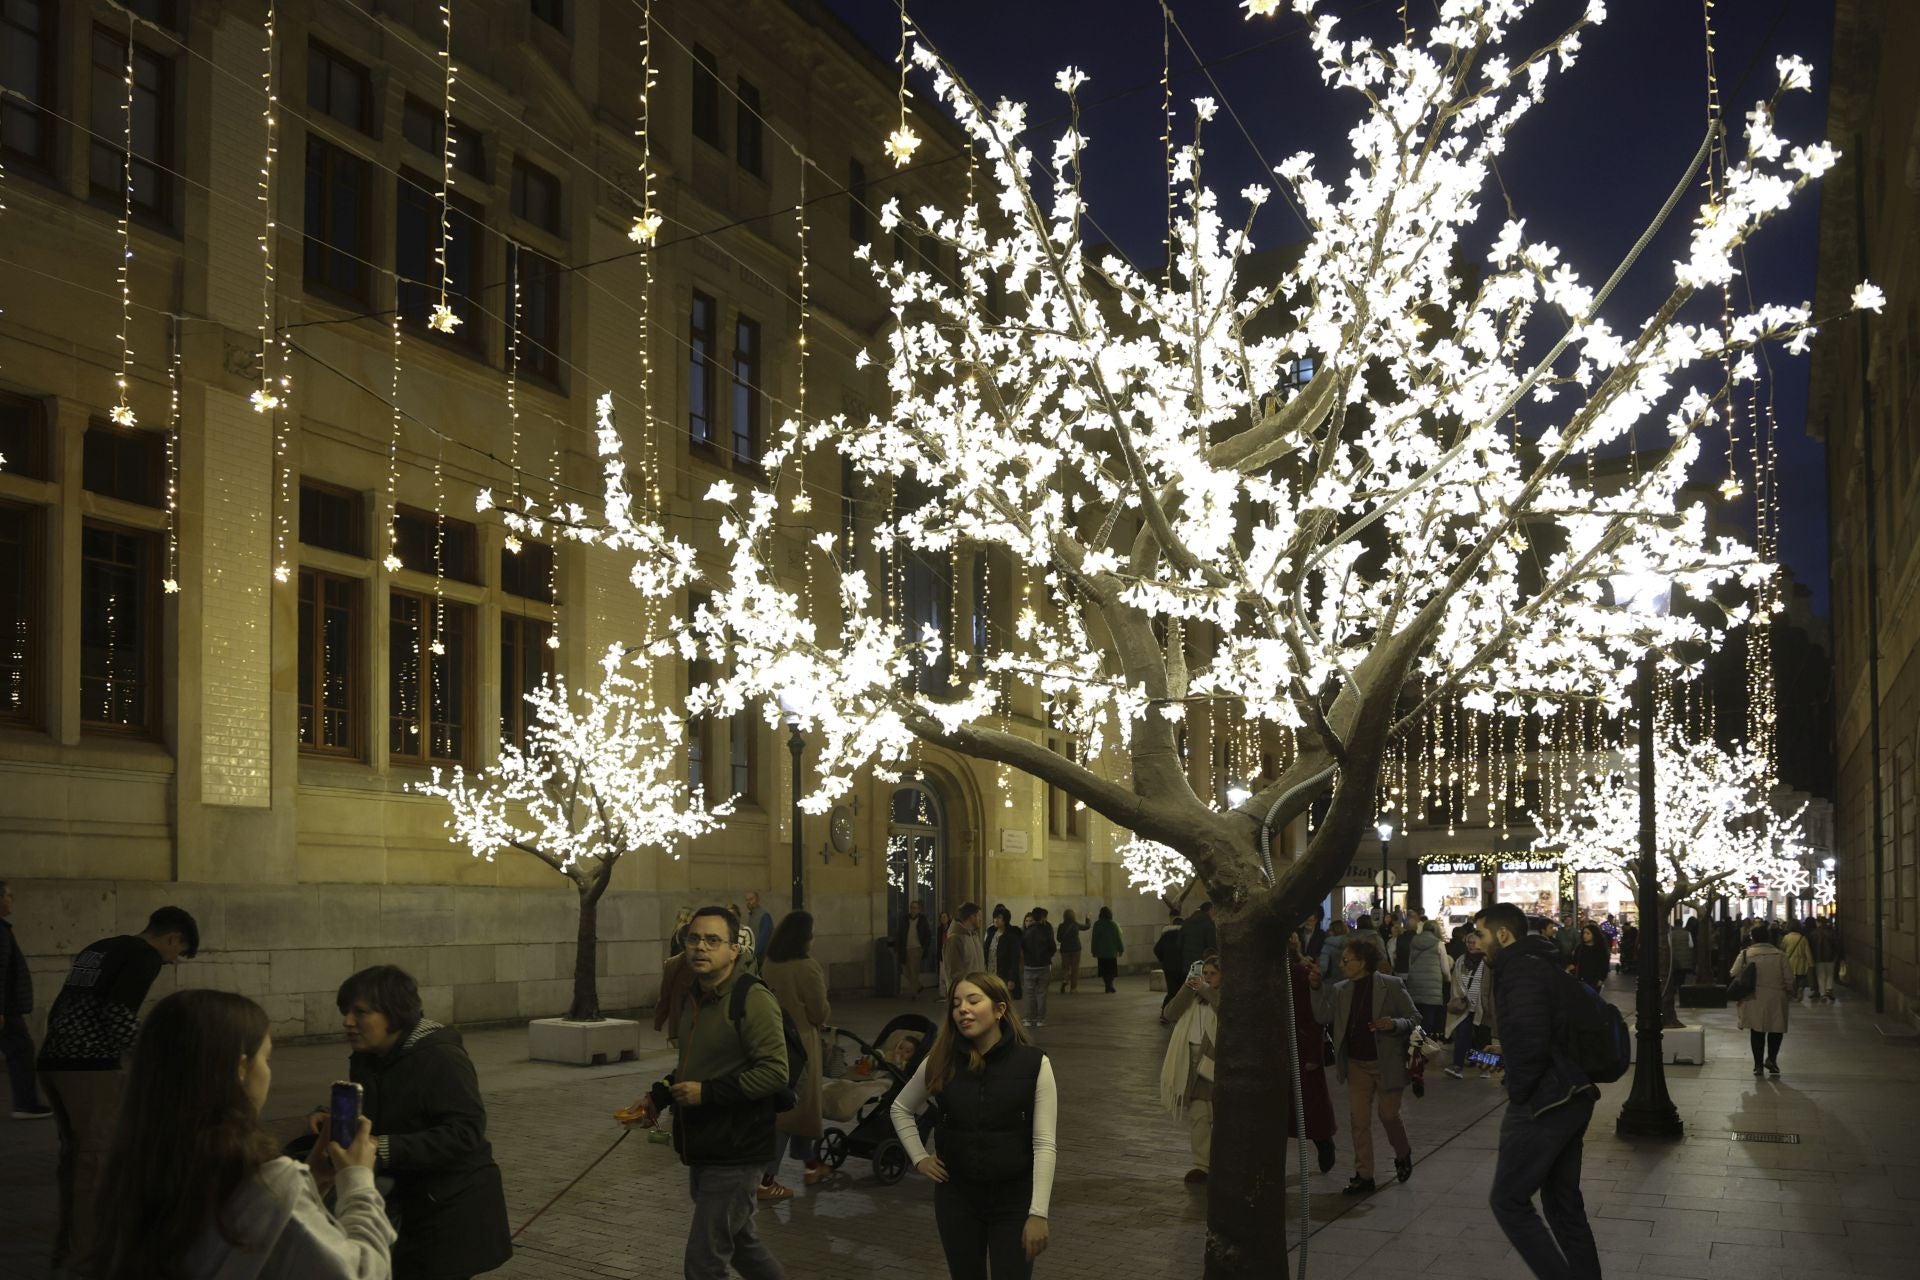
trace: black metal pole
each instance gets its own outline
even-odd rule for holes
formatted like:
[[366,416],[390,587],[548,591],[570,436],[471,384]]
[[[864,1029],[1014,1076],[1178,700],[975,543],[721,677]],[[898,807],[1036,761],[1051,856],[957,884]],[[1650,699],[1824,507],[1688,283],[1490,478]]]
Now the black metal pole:
[[1384,937],[1388,919],[1391,915],[1391,903],[1389,857],[1389,839],[1384,837],[1381,840],[1382,864],[1381,891],[1381,919],[1378,923]]
[[792,909],[798,911],[804,909],[804,877],[801,798],[802,792],[802,754],[805,742],[796,724],[790,726],[791,734],[787,744],[791,755],[792,805],[791,819],[792,833],[791,853],[792,865]]
[[1640,849],[1636,876],[1641,927],[1636,1012],[1636,1047],[1632,1090],[1618,1118],[1616,1132],[1622,1136],[1681,1137],[1685,1129],[1669,1094],[1664,1074],[1662,975],[1658,960],[1666,926],[1661,914],[1656,842],[1654,656],[1651,650],[1642,658],[1635,685],[1635,708],[1639,723],[1639,787]]

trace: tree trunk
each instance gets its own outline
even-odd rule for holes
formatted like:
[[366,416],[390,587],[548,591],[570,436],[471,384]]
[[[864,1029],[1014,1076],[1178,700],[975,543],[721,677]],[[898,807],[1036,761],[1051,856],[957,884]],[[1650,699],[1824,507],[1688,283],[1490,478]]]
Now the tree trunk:
[[580,901],[571,1005],[567,1017],[569,1021],[602,1021],[597,992],[597,905],[610,882],[612,867],[610,862],[595,874],[589,871],[575,879]]
[[1213,1101],[1215,1126],[1208,1191],[1208,1230],[1205,1258],[1206,1280],[1244,1280],[1286,1276],[1290,1213],[1298,1208],[1286,1191],[1288,1123],[1293,1107],[1285,1018],[1292,1017],[1282,966],[1287,963],[1286,927],[1264,904],[1233,908],[1216,904],[1223,977]]

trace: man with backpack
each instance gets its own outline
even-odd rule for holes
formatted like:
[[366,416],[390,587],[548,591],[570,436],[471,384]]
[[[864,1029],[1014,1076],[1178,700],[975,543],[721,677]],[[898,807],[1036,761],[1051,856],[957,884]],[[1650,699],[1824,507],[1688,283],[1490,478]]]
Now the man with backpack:
[[[1550,938],[1529,932],[1527,916],[1513,903],[1496,903],[1476,916],[1478,939],[1490,965],[1509,1104],[1502,1124],[1489,1205],[1504,1234],[1536,1277],[1554,1280],[1599,1280],[1602,1271],[1579,1187],[1584,1136],[1599,1092],[1586,1066],[1617,1079],[1615,1054],[1624,1041],[1623,1023],[1618,1046],[1598,996],[1564,971],[1564,958]],[[1531,1202],[1539,1193],[1545,1223]]]
[[749,1280],[784,1280],[784,1269],[757,1237],[754,1221],[761,1175],[777,1150],[776,1113],[793,1102],[789,1025],[776,997],[759,979],[741,969],[740,921],[729,908],[711,905],[696,912],[687,927],[685,953],[697,985],[681,1009],[676,1073],[655,1085],[642,1104],[642,1123],[649,1123],[672,1107],[674,1147],[689,1170],[694,1213],[683,1261],[687,1280],[726,1280],[729,1266]]

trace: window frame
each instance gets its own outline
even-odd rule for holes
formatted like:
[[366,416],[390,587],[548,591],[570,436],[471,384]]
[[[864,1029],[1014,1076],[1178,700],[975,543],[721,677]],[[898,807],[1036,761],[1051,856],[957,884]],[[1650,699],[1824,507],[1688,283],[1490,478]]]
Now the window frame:
[[[476,687],[474,682],[477,611],[472,605],[390,585],[387,617],[388,659],[387,756],[390,761],[425,768],[440,765],[469,765],[472,757]],[[398,751],[393,748],[393,731],[397,715],[394,698],[401,677],[398,651],[392,642],[396,601],[404,598],[417,603],[420,609],[418,640],[418,754]],[[435,723],[431,713],[431,689],[435,667],[440,663],[455,664],[461,676],[461,751],[456,757],[431,754]],[[436,608],[464,620],[464,643],[440,656],[431,652]]]
[[[541,674],[550,680],[557,674],[557,653],[546,641],[555,633],[552,619],[536,615],[502,610],[500,638],[500,740],[524,751],[531,715],[525,696],[538,686],[525,684],[524,654],[535,653],[541,655]],[[510,662],[510,654],[519,660]]]
[[[760,453],[764,442],[765,402],[763,383],[765,365],[764,328],[760,322],[744,312],[736,312],[729,384],[729,452],[734,464],[758,468]],[[742,452],[743,426],[747,449]]]
[[[165,438],[161,433],[137,427],[122,427],[103,418],[89,421],[83,432],[81,454],[81,491],[97,496],[153,510],[164,510],[166,505],[166,487]],[[93,487],[91,445],[96,440],[113,441],[115,450],[114,477],[117,483],[126,448],[137,447],[143,456],[138,458],[146,497],[133,497],[117,488],[105,489]]]
[[[560,175],[523,156],[516,156],[513,161],[509,208],[515,218],[556,238],[564,236],[563,182]],[[529,213],[528,193],[536,184],[550,194],[551,221],[543,221]]]
[[[303,565],[298,571],[296,591],[298,636],[296,647],[296,744],[300,755],[361,761],[365,759],[367,694],[365,642],[365,601],[371,589],[366,579]],[[351,591],[347,640],[347,695],[345,709],[349,729],[347,746],[326,745],[318,741],[328,706],[323,700],[326,675],[320,656],[324,651],[326,600],[325,587],[334,584],[346,586]],[[311,705],[315,741],[309,741],[300,729],[301,714]],[[301,671],[302,647],[310,642],[314,663],[311,671]],[[311,619],[298,619],[298,610],[308,605],[307,586],[313,584]]]
[[[429,328],[428,319],[441,294],[435,280],[440,233],[439,186],[404,168],[394,177],[394,267],[400,279],[400,317],[413,335],[485,360],[488,328],[481,297],[487,287],[490,230],[485,221],[486,209],[482,203],[453,190],[448,199],[450,238],[447,266],[447,298],[461,322],[450,335]],[[401,270],[402,218],[425,213],[423,259],[427,276],[410,280],[414,263]]]
[[[48,0],[27,0],[39,11],[41,26],[34,38],[38,45],[38,66],[42,95],[27,106],[10,96],[0,100],[0,152],[9,168],[29,170],[42,177],[55,177],[59,166],[58,110],[60,101],[60,7]],[[37,146],[34,152],[21,151],[6,143],[6,117],[13,113],[29,113],[36,118]],[[26,39],[19,27],[4,17],[4,10],[0,10],[0,30],[16,33],[11,39]]]
[[[718,425],[717,357],[719,309],[716,298],[698,289],[692,289],[688,323],[688,436],[695,449],[717,454],[721,446]],[[703,329],[697,320],[703,303],[708,319]],[[705,404],[704,414],[696,411],[696,398]],[[704,423],[704,431],[696,430],[696,422]]]
[[[554,600],[553,580],[557,573],[557,548],[550,542],[523,540],[520,552],[510,552],[503,546],[500,551],[500,589],[503,594],[518,600],[524,600],[551,605]],[[519,574],[509,575],[508,565],[518,566],[531,563],[532,559],[545,554],[547,573],[541,577],[540,590],[545,594],[531,594],[518,590],[517,586],[526,585],[525,580],[513,581]]]
[[[371,303],[374,180],[377,166],[361,154],[340,145],[318,130],[309,129],[306,137],[302,241],[302,288],[306,293],[361,309]],[[344,172],[357,168],[360,181],[359,196],[354,202],[356,244],[351,249],[337,245],[329,237],[335,229],[331,213],[337,181]],[[328,277],[336,257],[352,271],[355,284],[345,288]],[[322,184],[318,194],[323,228],[317,232],[311,214],[316,197],[315,180]],[[315,156],[324,162],[316,179]]]
[[740,168],[754,177],[765,180],[765,127],[761,111],[761,99],[758,87],[742,76],[736,76],[735,138],[735,161]]
[[0,390],[0,415],[6,415],[9,410],[17,410],[21,420],[18,448],[0,437],[0,454],[6,458],[5,469],[7,474],[37,481],[48,481],[51,477],[49,462],[51,416],[44,398]]
[[[163,626],[160,607],[159,535],[155,531],[120,524],[106,519],[87,518],[82,520],[79,560],[81,691],[79,714],[82,733],[145,738],[157,737],[163,722],[164,705],[162,680]],[[95,560],[86,552],[86,534],[90,529],[133,540],[145,550],[140,568],[140,608],[145,625],[142,639],[144,650],[140,662],[144,684],[141,719],[137,724],[93,718],[87,711],[86,626],[88,581],[87,566]]]
[[[566,270],[556,259],[518,240],[507,240],[506,302],[503,309],[507,360],[512,365],[515,341],[519,344],[518,377],[536,379],[557,390],[562,386],[565,305],[563,289]],[[542,323],[549,333],[547,342],[531,333],[527,321],[529,314],[542,314]],[[539,275],[524,270],[519,259],[529,255],[547,268]],[[512,297],[515,284],[521,285],[517,330]]]
[[[374,122],[375,115],[373,82],[370,68],[323,41],[309,37],[308,43],[306,109],[320,113],[331,119],[368,137],[375,137]],[[333,102],[334,77],[333,72],[336,67],[358,82],[360,94],[358,118],[351,118],[336,111]],[[328,64],[324,94],[318,94],[314,72],[316,61]]]
[[[369,558],[369,535],[368,504],[366,494],[357,489],[303,476],[299,482],[299,508],[296,519],[296,540],[298,544],[360,559]],[[351,536],[347,546],[327,542],[308,541],[307,535],[307,496],[310,492],[322,500],[343,500],[350,505]]]
[[45,563],[46,530],[48,506],[0,499],[0,514],[16,512],[22,521],[21,556],[22,617],[25,622],[19,682],[21,698],[17,709],[0,700],[0,725],[21,728],[37,728],[45,724],[43,697],[49,619],[47,612]]
[[[171,231],[177,226],[179,207],[176,186],[178,124],[178,79],[175,59],[136,40],[133,44],[136,72],[136,140],[131,162],[136,174],[143,168],[150,172],[155,198],[150,204],[140,201],[136,179],[132,211],[141,221]],[[127,155],[120,143],[124,138],[124,121],[114,129],[102,128],[103,121],[93,120],[90,101],[90,133],[87,150],[87,173],[90,196],[119,208],[125,198]],[[157,104],[151,114],[158,118],[154,156],[142,158],[138,146],[140,58],[145,57],[156,71],[159,85],[151,92]],[[119,59],[112,71],[116,99],[123,96],[127,34],[95,23],[89,44],[89,91],[91,95],[97,76],[106,70],[97,60],[99,42],[103,39],[113,44]],[[110,154],[119,177],[112,187],[103,186],[94,179],[94,158],[103,151]]]
[[864,164],[858,157],[850,157],[848,168],[848,232],[850,243],[854,246],[870,243],[872,238],[872,224],[867,203],[869,184]]
[[[403,569],[472,586],[483,585],[479,547],[478,526],[472,522],[401,503],[394,507],[395,553],[401,555]],[[406,541],[405,523],[422,523],[427,540],[425,567],[415,565],[400,552]],[[463,564],[450,561],[447,555],[447,532],[457,530],[468,551],[468,559]],[[432,547],[437,535],[441,545],[438,573],[433,560]]]
[[690,132],[695,139],[725,154],[725,144],[718,60],[712,52],[695,43],[690,52]]

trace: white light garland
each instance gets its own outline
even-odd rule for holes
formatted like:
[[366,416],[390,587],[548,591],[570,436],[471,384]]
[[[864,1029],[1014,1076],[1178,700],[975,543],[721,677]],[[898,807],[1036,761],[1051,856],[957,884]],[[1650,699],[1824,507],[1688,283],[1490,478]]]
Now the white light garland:
[[440,7],[443,29],[442,59],[444,67],[444,87],[442,124],[443,180],[440,192],[440,239],[436,251],[436,263],[439,269],[439,301],[430,314],[428,322],[430,329],[449,335],[464,321],[450,308],[448,255],[451,240],[450,201],[454,179],[454,111],[456,70],[453,62],[451,0],[442,0]]
[[130,235],[134,190],[133,163],[133,117],[135,102],[135,52],[133,16],[129,11],[124,77],[124,149],[122,159],[122,209],[118,225],[120,248],[117,276],[121,298],[120,331],[121,361],[116,383],[118,395],[116,404],[109,415],[112,422],[126,428],[136,427],[137,417],[128,400],[133,354],[130,342],[130,267],[133,256]]

